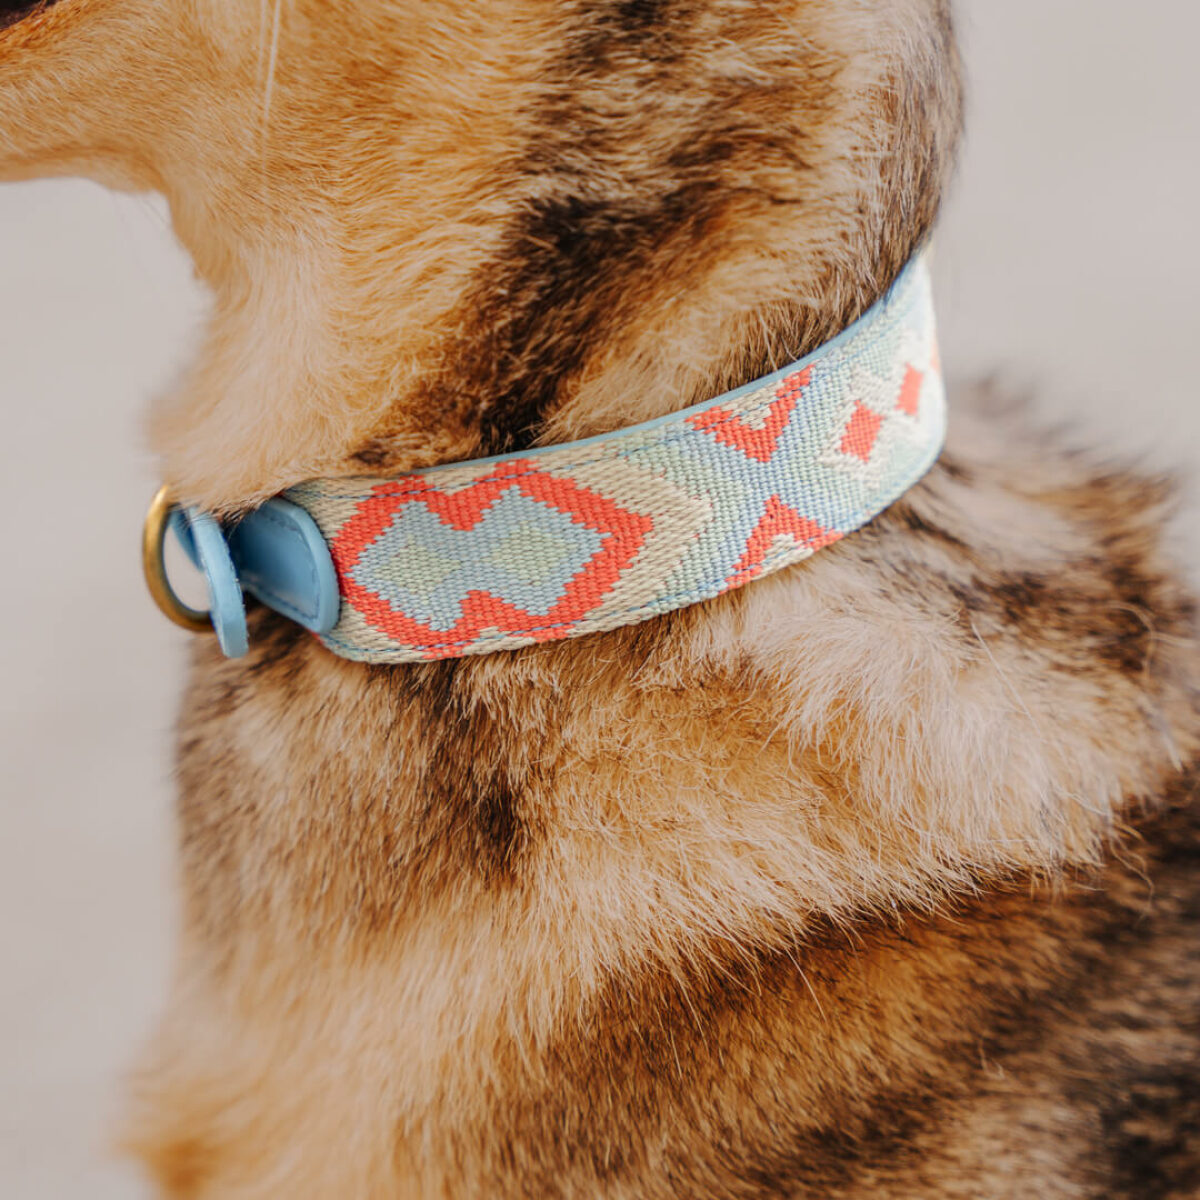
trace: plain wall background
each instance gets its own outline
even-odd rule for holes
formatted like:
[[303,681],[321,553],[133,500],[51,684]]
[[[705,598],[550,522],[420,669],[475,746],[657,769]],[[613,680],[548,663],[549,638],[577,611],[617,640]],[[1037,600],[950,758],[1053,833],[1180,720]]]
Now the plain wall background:
[[[187,637],[166,624],[143,594],[137,540],[156,472],[141,444],[140,413],[183,362],[205,304],[155,202],[69,182],[0,188],[0,500],[4,546],[0,615],[0,1193],[9,1198],[127,1200],[146,1195],[133,1170],[103,1158],[104,1133],[117,1109],[121,1071],[152,1022],[169,967],[172,897],[170,738]],[[958,185],[942,226],[937,262],[944,357],[952,374],[992,373],[1035,386],[1038,405],[1119,446],[1193,473],[1200,458],[1200,421],[1190,367],[1199,331],[1200,112],[1195,95],[1194,47],[1200,42],[1200,10],[1188,0],[1053,2],[1039,0],[966,0],[959,5],[972,85],[968,144]],[[1191,519],[1182,520],[1179,539],[1189,557],[1200,547]]]

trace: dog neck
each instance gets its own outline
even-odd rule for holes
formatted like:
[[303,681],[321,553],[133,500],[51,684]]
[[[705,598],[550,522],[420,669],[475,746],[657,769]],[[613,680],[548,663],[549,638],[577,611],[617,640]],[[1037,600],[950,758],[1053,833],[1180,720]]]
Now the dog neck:
[[[604,632],[708,600],[809,557],[862,526],[920,481],[945,439],[945,408],[928,268],[921,258],[910,265],[882,303],[813,354],[753,383],[672,416],[556,447],[512,453],[380,481],[360,477],[308,481],[221,529],[210,513],[178,509],[171,520],[208,578],[210,619],[226,654],[240,658],[248,646],[243,590],[319,635],[330,650],[354,660],[376,663],[417,662],[487,653]],[[196,621],[161,590],[161,554],[152,549],[150,581],[167,614],[192,628]],[[148,545],[160,546],[164,494],[147,522]]]
[[[729,29],[730,59],[712,55],[714,30],[671,51],[672,73],[603,24],[591,29],[582,54],[546,5],[505,6],[499,26],[491,5],[467,6],[460,26],[422,27],[421,5],[406,16],[403,112],[386,86],[365,105],[353,43],[330,47],[329,78],[356,84],[320,93],[321,121],[306,122],[311,80],[276,79],[266,133],[242,159],[210,161],[221,136],[180,141],[154,175],[214,297],[213,321],[193,372],[152,423],[167,477],[185,501],[232,514],[307,478],[400,475],[403,471],[597,435],[698,403],[770,372],[832,338],[880,298],[929,234],[957,139],[960,96],[946,6],[909,0],[850,7],[803,5],[803,38],[786,10],[765,12],[753,38]],[[768,876],[793,880],[791,913],[919,902],[994,874],[1093,862],[1131,798],[1160,788],[1165,760],[1190,754],[1183,684],[1127,614],[1181,611],[1143,500],[1115,499],[1086,471],[1050,458],[1036,473],[996,435],[974,439],[964,414],[948,461],[900,506],[814,563],[658,626],[637,685],[690,691],[707,674],[739,715],[740,746],[757,729],[772,745],[743,791],[778,798],[778,853]],[[640,694],[591,663],[639,656],[636,644],[580,641],[583,666],[562,646],[539,665],[474,663],[459,676],[471,710],[519,714],[522,680],[550,696],[576,691],[571,669],[606,682],[582,696],[597,723],[629,733]],[[612,784],[612,795],[720,795],[700,721],[658,735],[704,769],[672,782],[647,744],[645,774]],[[1065,713],[1041,691],[1047,669],[1070,679],[1081,647],[1121,643],[1098,690],[1083,684]],[[551,734],[528,715],[500,744],[511,772]],[[697,98],[732,90],[721,121]],[[1039,662],[1030,658],[1029,622],[1041,622]],[[750,835],[712,827],[719,847]],[[729,903],[730,887],[713,885],[714,912]],[[471,53],[447,53],[444,38],[458,36]],[[1051,582],[1071,562],[1067,596]],[[402,41],[393,29],[375,31],[382,46]],[[1110,513],[1128,513],[1119,535]]]
[[[342,5],[335,28],[323,6],[286,6],[278,30],[259,29],[260,5],[130,6],[89,1],[50,7],[0,34],[0,177],[82,172],[121,186],[158,188],[214,299],[211,323],[190,374],[153,415],[152,438],[179,498],[219,513],[237,513],[305,479],[400,472],[614,430],[718,395],[812,351],[876,302],[930,232],[958,137],[960,96],[948,6],[938,0],[867,0],[857,5],[685,6],[668,27],[615,25],[598,9],[535,3]],[[527,715],[503,745],[514,773],[539,740],[537,720],[512,697],[524,678],[542,698],[577,694],[595,730],[653,729],[660,720],[626,674],[685,709],[725,694],[740,752],[758,735],[773,748],[744,779],[712,776],[705,721],[684,716],[659,738],[696,777],[614,781],[611,795],[653,794],[670,814],[674,796],[770,795],[779,801],[761,836],[705,825],[733,863],[737,843],[782,856],[755,878],[789,880],[792,913],[897,902],[1018,865],[1041,870],[1093,858],[1129,799],[1160,784],[1164,746],[1186,757],[1181,688],[1138,614],[1181,610],[1157,556],[1144,496],[1120,495],[1071,465],[1045,464],[1050,491],[994,438],[967,448],[961,447],[903,504],[814,563],[656,625],[649,649],[631,632],[584,640],[497,669],[488,658],[461,672],[471,710]],[[363,671],[305,643],[289,648],[288,663],[334,680],[359,720]],[[292,686],[280,687],[281,727],[305,738],[280,759],[312,759],[321,713],[304,723]],[[364,759],[422,738],[397,734],[394,697]],[[371,792],[346,763],[337,795]],[[272,703],[267,678],[258,672],[254,704]],[[1051,703],[1040,683],[1050,671],[1060,683]],[[210,712],[228,712],[233,685]],[[340,741],[319,761],[341,762]]]
[[[946,18],[937,8],[904,14],[881,5],[869,23],[841,12],[805,12],[805,41],[778,15],[766,15],[758,39],[721,60],[703,40],[678,63],[679,88],[735,87],[746,112],[730,111],[737,132],[711,127],[703,104],[689,102],[669,120],[654,97],[675,86],[610,54],[600,31],[588,62],[565,58],[546,5],[495,30],[463,28],[471,53],[438,53],[427,74],[418,67],[435,50],[428,31],[412,30],[405,115],[328,98],[329,116],[307,131],[300,162],[284,128],[244,163],[158,171],[179,232],[213,294],[212,322],[192,372],[152,417],[152,441],[180,498],[222,514],[237,513],[306,478],[402,472],[602,433],[702,402],[800,358],[850,324],[881,297],[929,233],[957,136],[959,96]],[[281,77],[271,103],[279,125],[301,100]],[[371,152],[346,154],[347,131]],[[756,71],[778,77],[766,91],[755,85]],[[225,206],[233,193],[243,211],[231,222]]]

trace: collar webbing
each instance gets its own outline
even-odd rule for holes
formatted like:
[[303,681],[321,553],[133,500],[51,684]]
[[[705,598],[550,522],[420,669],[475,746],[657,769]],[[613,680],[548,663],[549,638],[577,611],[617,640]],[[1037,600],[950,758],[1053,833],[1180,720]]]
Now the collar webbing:
[[349,660],[396,663],[480,654],[613,629],[710,598],[809,557],[867,522],[920,480],[940,452],[945,428],[944,392],[937,360],[934,316],[927,268],[920,258],[910,265],[885,297],[844,333],[790,367],[705,403],[648,423],[577,442],[421,471],[387,481],[353,478],[312,481],[293,488],[225,533],[242,587],[320,634],[327,648]]

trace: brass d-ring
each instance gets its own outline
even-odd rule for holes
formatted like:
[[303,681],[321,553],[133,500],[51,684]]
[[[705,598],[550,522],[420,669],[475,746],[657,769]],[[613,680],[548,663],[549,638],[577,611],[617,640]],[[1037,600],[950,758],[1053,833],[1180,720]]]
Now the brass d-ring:
[[147,514],[143,530],[142,547],[143,571],[149,591],[159,609],[176,625],[195,633],[214,632],[210,614],[190,607],[180,600],[171,585],[165,568],[164,555],[165,539],[169,521],[174,505],[169,487],[165,485],[156,493]]

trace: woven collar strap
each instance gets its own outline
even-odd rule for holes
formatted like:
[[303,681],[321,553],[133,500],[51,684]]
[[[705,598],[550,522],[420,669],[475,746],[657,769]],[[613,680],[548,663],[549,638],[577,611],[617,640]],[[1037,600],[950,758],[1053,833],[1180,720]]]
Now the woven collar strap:
[[946,430],[944,392],[938,366],[930,283],[925,263],[917,258],[880,302],[839,337],[793,365],[711,401],[652,422],[574,443],[426,470],[387,481],[350,478],[305,482],[224,533],[242,587],[314,630],[333,653],[366,663],[400,663],[481,654],[614,629],[705,600],[809,557],[869,521],[922,478],[939,453]]

